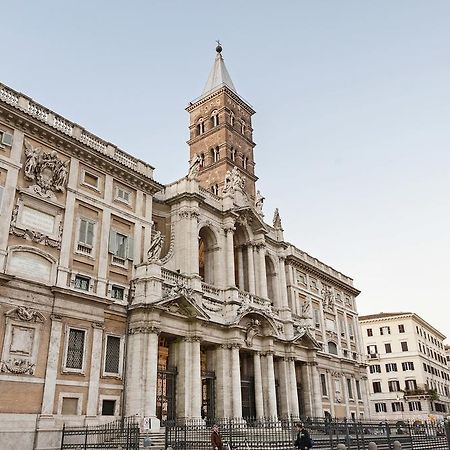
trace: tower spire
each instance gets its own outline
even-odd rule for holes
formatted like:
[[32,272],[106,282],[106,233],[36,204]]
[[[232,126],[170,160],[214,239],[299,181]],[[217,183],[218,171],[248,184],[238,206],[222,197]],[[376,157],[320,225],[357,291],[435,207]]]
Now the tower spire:
[[222,54],[223,48],[219,41],[215,41],[217,42],[216,51],[216,57],[212,68],[209,74],[209,76],[202,93],[202,97],[208,94],[221,87],[226,86],[230,89],[237,94],[237,92],[226,67]]

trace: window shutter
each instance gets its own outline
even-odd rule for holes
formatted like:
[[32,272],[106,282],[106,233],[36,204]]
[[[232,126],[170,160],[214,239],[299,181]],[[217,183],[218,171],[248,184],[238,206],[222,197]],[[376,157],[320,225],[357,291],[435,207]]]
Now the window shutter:
[[132,260],[134,259],[134,239],[130,237],[128,237],[127,240],[127,259]]
[[94,224],[95,223],[90,222],[87,222],[87,227],[86,244],[93,246]]
[[78,237],[79,242],[86,244],[86,227],[87,223],[85,219],[80,219],[79,232],[79,239]]
[[116,254],[117,252],[117,244],[116,233],[114,230],[110,230],[109,241],[109,252],[113,254]]

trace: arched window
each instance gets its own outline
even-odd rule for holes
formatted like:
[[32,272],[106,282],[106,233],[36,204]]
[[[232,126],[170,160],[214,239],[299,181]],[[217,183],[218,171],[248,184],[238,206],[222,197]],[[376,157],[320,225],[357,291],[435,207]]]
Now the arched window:
[[244,121],[241,121],[241,133],[244,134],[245,134],[246,129],[246,125]]
[[266,255],[265,258],[266,272],[267,294],[269,299],[277,306],[277,302],[276,279],[276,272],[275,267],[271,258]]
[[220,158],[220,151],[218,146],[212,149],[211,148],[211,153],[213,162],[218,162]]
[[210,284],[214,284],[215,280],[215,255],[217,248],[217,244],[215,236],[211,229],[207,227],[203,227],[199,233],[199,274],[206,283]]
[[247,169],[248,165],[248,157],[244,156],[242,158],[242,167],[245,169]]
[[205,129],[204,126],[204,122],[202,118],[200,119],[199,120],[197,126],[197,135],[201,135],[203,134]]
[[236,149],[233,147],[231,147],[230,152],[230,157],[232,161],[235,161],[236,159]]
[[205,156],[203,152],[200,156],[200,167],[203,168],[205,164]]
[[338,355],[338,351],[337,346],[334,342],[330,341],[329,343],[328,341],[328,351],[329,353],[334,355]]
[[235,113],[231,112],[230,117],[230,125],[233,127],[234,126],[235,118],[234,114]]
[[216,109],[212,114],[211,117],[212,126],[215,127],[219,125],[219,115]]
[[211,186],[211,191],[212,189],[213,194],[218,195],[219,195],[219,185],[217,184],[215,184]]

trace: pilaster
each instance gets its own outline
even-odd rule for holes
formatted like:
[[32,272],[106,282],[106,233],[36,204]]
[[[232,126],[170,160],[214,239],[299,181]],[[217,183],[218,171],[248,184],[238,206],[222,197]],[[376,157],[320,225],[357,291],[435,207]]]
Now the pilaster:
[[240,363],[240,357],[239,353],[240,349],[240,344],[232,344],[231,349],[231,366],[232,388],[232,410],[234,418],[242,418],[242,405],[241,386]]
[[264,406],[263,391],[263,387],[261,367],[261,357],[259,352],[254,352],[254,373],[255,395],[255,400],[256,418],[260,418],[264,417]]
[[96,417],[98,412],[98,407],[99,387],[102,355],[103,329],[101,325],[94,323],[93,325],[92,323],[93,331],[91,361],[88,394],[86,417]]

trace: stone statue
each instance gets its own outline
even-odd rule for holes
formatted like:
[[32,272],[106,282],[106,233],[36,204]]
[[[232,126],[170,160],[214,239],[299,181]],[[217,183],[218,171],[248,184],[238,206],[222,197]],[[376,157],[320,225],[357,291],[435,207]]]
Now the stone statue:
[[201,165],[202,159],[200,155],[196,154],[192,160],[192,162],[190,165],[188,175],[188,179],[195,179],[199,171]]
[[310,304],[308,300],[306,299],[302,302],[301,315],[304,318],[312,318],[311,313]]
[[258,190],[256,194],[255,203],[255,208],[258,214],[263,215],[263,206],[264,198],[261,194],[259,190]]
[[55,190],[57,191],[64,192],[66,186],[68,181],[68,168],[70,161],[68,160],[63,163],[60,161],[58,161],[57,167],[55,171],[54,182]]
[[332,291],[330,287],[325,285],[321,291],[323,299],[323,307],[333,311],[334,308],[334,296]]
[[159,260],[164,240],[164,236],[162,236],[162,233],[158,230],[156,230],[152,238],[151,244],[149,249],[147,253],[148,261],[149,262],[155,262]]
[[25,138],[25,149],[26,161],[24,167],[24,174],[26,179],[31,180],[35,180],[35,173],[41,151],[40,148],[33,148],[31,144]]
[[225,193],[234,193],[237,188],[243,190],[245,186],[245,179],[241,177],[239,170],[235,165],[232,170],[227,171],[225,178],[224,186],[223,191]]
[[282,227],[281,219],[278,208],[276,208],[274,212],[273,222],[273,226],[274,228],[279,230],[283,230]]

